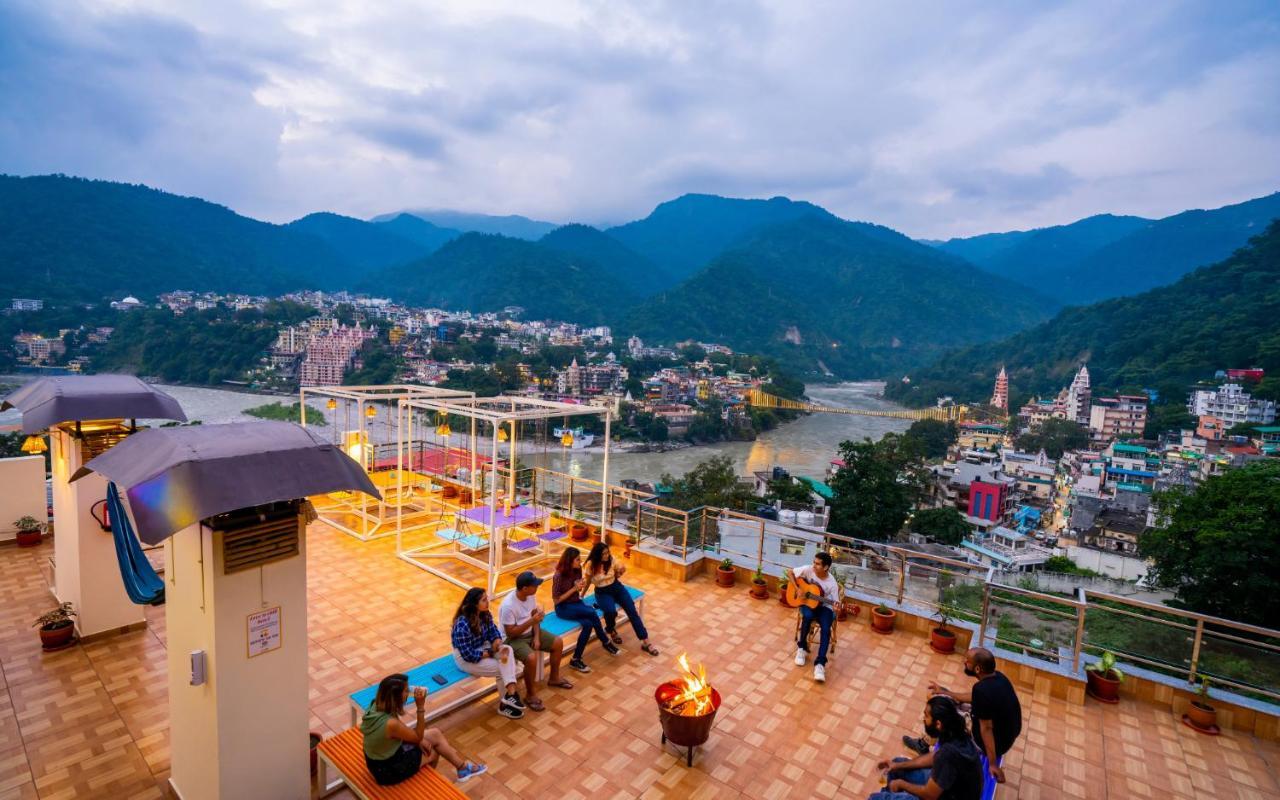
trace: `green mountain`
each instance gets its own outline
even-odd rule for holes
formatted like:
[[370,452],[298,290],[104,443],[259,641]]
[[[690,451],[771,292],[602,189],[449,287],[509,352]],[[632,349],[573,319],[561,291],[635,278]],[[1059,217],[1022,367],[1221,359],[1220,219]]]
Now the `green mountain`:
[[181,197],[142,186],[52,175],[31,177],[0,176],[0,282],[12,296],[86,301],[129,293],[144,296],[180,288],[184,289],[274,294],[301,288],[333,288],[349,277],[351,266],[320,238],[296,230],[243,217],[222,206],[195,198]]
[[427,255],[437,248],[428,248],[413,240],[401,236],[388,227],[328,212],[319,212],[310,214],[284,226],[290,229],[314,236],[325,242],[341,257],[349,263],[365,270],[381,268],[418,259]]
[[915,405],[930,405],[938,396],[951,395],[959,401],[987,401],[1000,365],[1007,367],[1012,392],[1019,395],[1055,393],[1068,382],[1080,362],[1087,362],[1093,384],[1109,389],[1157,388],[1164,397],[1178,396],[1190,382],[1211,377],[1218,368],[1260,366],[1271,376],[1280,370],[1280,220],[1222,262],[1195,270],[1173,284],[1137,295],[1064,310],[1051,320],[1001,341],[985,343],[946,354],[929,367],[909,372],[910,382],[890,381],[885,396]]
[[730,246],[763,227],[811,215],[832,216],[823,209],[810,203],[778,197],[767,200],[726,198],[712,195],[686,194],[676,199],[660,204],[644,219],[607,229],[606,233],[679,279],[691,276]]
[[463,232],[474,232],[500,235],[532,241],[535,241],[555,229],[558,224],[532,219],[518,215],[508,215],[500,216],[436,209],[426,209],[416,210],[411,209],[401,212],[373,217],[373,222],[381,223],[406,214],[417,217],[438,227]]
[[624,285],[636,296],[647,297],[675,283],[675,279],[663,269],[596,228],[579,224],[569,224],[556,229],[539,240],[540,245],[573,257],[585,259],[598,265]]
[[800,369],[826,368],[845,377],[868,377],[929,360],[947,347],[1003,336],[1045,319],[1044,302],[1025,290],[885,228],[814,214],[760,230],[717,258],[691,279],[642,303],[626,317],[622,330],[666,342],[689,338],[721,342],[740,350],[772,355]]
[[1069,225],[951,240],[938,246],[944,250],[962,257],[995,274],[1015,280],[1067,304],[1080,304],[1137,293],[1172,282],[1195,268],[1222,260],[1266,227],[1270,221],[1280,217],[1280,192],[1268,196],[1212,210],[1194,210],[1157,220],[1106,215],[1090,217]]
[[1071,224],[1027,231],[988,234],[962,239],[953,239],[939,245],[940,249],[961,257],[990,272],[1030,286],[1039,286],[1043,280],[1053,280],[1055,276],[1105,246],[1151,223],[1145,218],[1104,214],[1086,218]]
[[417,305],[484,312],[498,311],[509,305],[525,308],[525,318],[569,320],[585,324],[604,324],[617,308],[633,305],[637,297],[632,290],[596,263],[520,239],[495,235],[468,233],[448,243],[425,259],[378,273],[364,285],[364,289],[390,295]]
[[411,214],[401,214],[373,224],[409,241],[415,242],[424,248],[424,252],[428,254],[436,251],[447,242],[461,235],[461,231],[449,228],[442,228]]

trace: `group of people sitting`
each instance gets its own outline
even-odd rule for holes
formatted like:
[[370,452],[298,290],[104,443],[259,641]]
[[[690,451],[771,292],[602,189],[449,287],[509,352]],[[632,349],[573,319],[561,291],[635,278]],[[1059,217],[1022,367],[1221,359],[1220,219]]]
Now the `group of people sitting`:
[[[560,675],[563,648],[558,638],[539,625],[547,616],[535,599],[543,580],[527,570],[516,578],[516,588],[501,602],[496,623],[485,588],[469,588],[454,615],[451,636],[454,660],[460,670],[471,675],[496,678],[499,688],[498,714],[517,720],[528,710],[542,711],[546,708],[537,692],[537,667],[541,652],[550,653],[549,687],[570,690],[574,685]],[[567,546],[557,563],[552,581],[552,603],[558,617],[582,623],[569,666],[582,674],[592,671],[583,656],[593,631],[607,654],[618,657],[623,640],[616,626],[619,608],[626,613],[642,651],[653,657],[659,655],[629,592],[621,580],[627,568],[615,562],[608,544],[602,542],[593,546],[584,563],[579,549]],[[385,677],[362,721],[366,762],[377,783],[384,785],[397,783],[414,775],[424,763],[434,766],[442,754],[457,770],[459,783],[485,770],[484,766],[462,758],[437,728],[424,728],[424,688],[412,689],[418,718],[415,726],[404,725],[399,719],[410,693],[407,676],[400,674]],[[523,667],[524,696],[518,692],[517,676]],[[584,598],[594,587],[594,603],[601,615]]]
[[995,656],[986,648],[973,648],[966,652],[964,672],[976,680],[969,691],[954,691],[932,682],[923,715],[924,737],[903,736],[903,744],[918,754],[914,758],[898,757],[882,760],[878,765],[885,775],[885,789],[872,794],[868,800],[981,800],[987,773],[997,783],[1005,782],[1001,762],[1020,734],[1022,725],[1021,707],[1012,683],[998,670]]

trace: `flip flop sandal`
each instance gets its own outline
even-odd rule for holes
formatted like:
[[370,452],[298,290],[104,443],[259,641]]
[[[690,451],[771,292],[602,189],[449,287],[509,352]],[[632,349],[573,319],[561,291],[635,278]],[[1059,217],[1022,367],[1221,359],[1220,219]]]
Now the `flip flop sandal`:
[[524,702],[527,708],[536,712],[541,712],[545,710],[545,706],[541,700],[537,698],[526,698]]
[[556,682],[551,682],[549,681],[547,685],[550,687],[564,689],[568,690],[573,688],[573,684],[567,680],[561,679]]
[[608,632],[611,640],[615,645],[620,645],[623,641],[622,637],[615,631],[613,632]]
[[641,650],[652,656],[659,656],[660,654],[658,650],[655,647],[648,643],[646,643],[641,646]]

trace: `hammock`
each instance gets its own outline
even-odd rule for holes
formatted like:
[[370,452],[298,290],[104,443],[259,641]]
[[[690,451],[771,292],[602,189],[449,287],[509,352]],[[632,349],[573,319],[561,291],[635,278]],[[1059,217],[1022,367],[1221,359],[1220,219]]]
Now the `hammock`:
[[107,503],[117,558],[126,592],[133,603],[141,605],[161,605],[164,601],[164,584],[155,572],[142,550],[128,516],[125,512],[116,484],[109,482],[107,489]]

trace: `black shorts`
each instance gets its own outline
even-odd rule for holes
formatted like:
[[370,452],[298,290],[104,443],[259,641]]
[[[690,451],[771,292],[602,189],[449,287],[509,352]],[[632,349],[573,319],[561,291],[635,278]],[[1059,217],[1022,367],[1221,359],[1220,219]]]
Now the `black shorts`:
[[403,743],[399,749],[389,758],[381,760],[374,760],[366,757],[366,763],[371,774],[379,785],[391,785],[399,783],[413,776],[420,770],[422,762],[422,752],[418,746],[410,743]]

